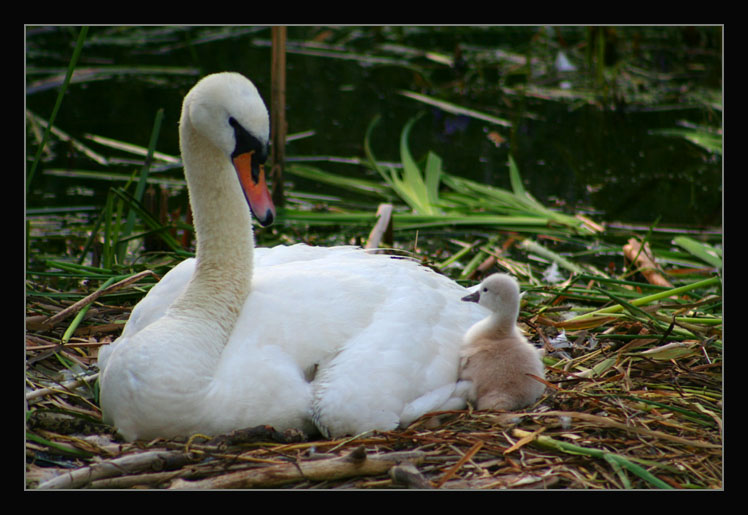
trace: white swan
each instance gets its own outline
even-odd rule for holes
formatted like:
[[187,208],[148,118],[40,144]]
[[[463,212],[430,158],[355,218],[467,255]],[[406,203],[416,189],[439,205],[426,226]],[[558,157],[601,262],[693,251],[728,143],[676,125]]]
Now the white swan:
[[100,350],[100,400],[105,418],[128,440],[218,433],[263,424],[314,432],[315,426],[326,436],[356,434],[368,430],[391,430],[435,409],[455,409],[464,406],[464,394],[456,389],[461,337],[467,328],[487,313],[480,307],[459,302],[466,290],[450,280],[411,261],[370,254],[350,247],[322,248],[297,245],[255,250],[249,205],[259,223],[268,224],[274,217],[274,209],[266,188],[263,167],[268,145],[268,112],[253,83],[235,72],[206,76],[185,96],[180,124],[180,145],[197,235],[197,254],[169,271],[135,308],[120,338]]
[[462,300],[479,303],[492,311],[490,316],[474,325],[466,334],[461,355],[460,383],[472,382],[467,398],[475,403],[479,410],[490,409],[515,410],[533,403],[543,394],[546,385],[526,374],[532,374],[544,380],[544,368],[541,358],[544,353],[541,349],[536,349],[520,332],[516,324],[519,311],[519,286],[514,278],[505,274],[494,274],[483,280],[478,289]]

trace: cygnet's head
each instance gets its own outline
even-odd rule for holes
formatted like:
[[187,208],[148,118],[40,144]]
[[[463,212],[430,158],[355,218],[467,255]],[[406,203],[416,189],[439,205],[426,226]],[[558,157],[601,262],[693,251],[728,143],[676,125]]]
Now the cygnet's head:
[[462,298],[463,301],[475,302],[485,307],[493,312],[516,321],[519,311],[519,302],[520,294],[518,282],[512,276],[497,273],[490,276],[483,280],[478,289],[470,295]]

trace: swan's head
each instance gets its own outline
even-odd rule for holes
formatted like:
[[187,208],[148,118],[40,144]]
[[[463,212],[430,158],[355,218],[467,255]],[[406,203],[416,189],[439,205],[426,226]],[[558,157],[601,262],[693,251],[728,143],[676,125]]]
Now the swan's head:
[[206,76],[193,87],[184,99],[181,124],[189,124],[192,128],[225,154],[233,165],[249,206],[256,219],[264,226],[271,224],[275,216],[275,209],[266,184],[264,165],[268,155],[269,123],[267,108],[252,82],[240,74],[232,72],[224,72]]
[[496,273],[483,280],[478,289],[471,294],[462,298],[463,301],[475,302],[485,307],[495,313],[501,314],[514,315],[515,321],[519,306],[520,293],[518,282],[512,277],[506,274],[500,274]]

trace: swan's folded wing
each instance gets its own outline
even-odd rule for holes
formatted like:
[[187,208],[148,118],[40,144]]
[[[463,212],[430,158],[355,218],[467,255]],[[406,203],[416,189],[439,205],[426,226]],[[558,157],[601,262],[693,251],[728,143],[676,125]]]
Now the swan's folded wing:
[[121,336],[111,344],[100,348],[98,355],[98,367],[103,371],[114,347],[120,343],[126,338],[135,334],[163,316],[168,308],[186,287],[194,272],[195,266],[195,258],[189,258],[180,263],[166,274],[156,285],[152,287],[143,299],[136,305],[131,314]]
[[427,393],[407,404],[403,410],[400,417],[400,423],[401,427],[405,427],[411,424],[415,420],[426,413],[439,410],[451,397],[455,390],[455,383],[450,383]]
[[136,306],[133,310],[125,330],[125,334],[134,334],[163,316],[168,308],[186,287],[195,270],[195,258],[189,258],[180,263],[166,274],[148,293]]

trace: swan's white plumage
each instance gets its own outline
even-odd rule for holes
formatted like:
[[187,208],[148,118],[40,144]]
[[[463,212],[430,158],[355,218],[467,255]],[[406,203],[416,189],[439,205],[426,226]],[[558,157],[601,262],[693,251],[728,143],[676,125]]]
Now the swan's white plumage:
[[330,437],[376,429],[387,430],[409,423],[429,410],[459,408],[464,404],[465,388],[456,388],[460,342],[465,330],[487,313],[482,307],[459,300],[467,291],[450,280],[411,261],[373,254],[351,247],[320,248],[301,245],[254,249],[250,214],[230,159],[236,145],[228,118],[232,117],[263,144],[267,143],[267,112],[254,86],[241,75],[231,73],[208,76],[185,97],[180,132],[183,157],[197,233],[197,259],[187,259],[167,274],[134,309],[121,337],[100,352],[101,402],[106,420],[115,425],[126,439],[182,436],[197,432],[215,434],[260,424],[311,431],[315,426]]

